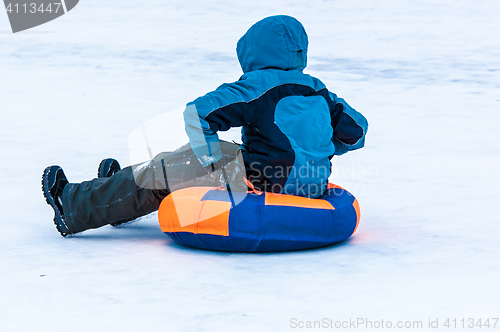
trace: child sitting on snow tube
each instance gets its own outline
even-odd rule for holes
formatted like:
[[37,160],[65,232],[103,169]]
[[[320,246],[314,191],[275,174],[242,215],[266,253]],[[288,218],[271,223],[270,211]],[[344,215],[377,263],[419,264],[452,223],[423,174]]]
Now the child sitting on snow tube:
[[[158,209],[162,200],[175,190],[195,186],[225,187],[233,191],[246,191],[245,176],[256,190],[314,198],[322,197],[327,189],[327,183],[331,170],[330,158],[363,147],[367,128],[367,120],[342,99],[331,93],[319,79],[303,73],[307,63],[308,37],[302,24],[292,17],[280,15],[266,18],[254,24],[237,43],[237,56],[244,74],[237,82],[225,84],[188,104],[184,112],[185,126],[191,145],[176,152],[159,154],[151,161],[120,170],[118,163],[111,159],[104,161],[100,178],[80,183],[69,183],[60,166],[47,166],[42,178],[43,194],[54,210],[56,227],[63,237],[89,229],[128,221]],[[242,146],[237,146],[220,142],[216,132],[242,126]],[[231,162],[237,155],[241,156],[240,160]]]

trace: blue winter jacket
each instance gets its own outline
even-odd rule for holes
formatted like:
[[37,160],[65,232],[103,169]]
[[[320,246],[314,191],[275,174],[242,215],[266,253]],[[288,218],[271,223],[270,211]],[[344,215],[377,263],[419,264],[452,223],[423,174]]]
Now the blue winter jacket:
[[219,144],[218,131],[225,131],[233,127],[242,127],[242,152],[248,179],[260,190],[317,198],[325,191],[331,170],[330,158],[363,147],[368,125],[366,119],[343,100],[330,92],[320,80],[302,72],[307,63],[308,37],[302,24],[292,17],[279,15],[266,18],[254,24],[238,42],[237,53],[244,75],[236,82],[223,85],[188,104],[184,112],[185,126],[194,152],[204,167],[223,157]]

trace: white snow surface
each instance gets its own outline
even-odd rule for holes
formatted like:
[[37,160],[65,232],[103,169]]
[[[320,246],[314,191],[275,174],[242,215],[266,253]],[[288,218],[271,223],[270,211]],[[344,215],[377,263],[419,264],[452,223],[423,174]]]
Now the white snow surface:
[[[500,212],[499,187],[500,139],[497,132],[500,121],[500,2],[484,0],[273,1],[84,0],[65,16],[17,35],[11,33],[7,15],[0,9],[0,140],[1,153],[0,294],[0,331],[274,331],[305,330],[292,325],[291,319],[304,322],[326,319],[337,321],[364,318],[374,321],[421,320],[426,331],[429,319],[439,319],[440,329],[447,318],[483,319],[500,317]],[[129,163],[128,136],[138,125],[175,109],[226,82],[236,81],[242,73],[234,50],[238,39],[254,22],[275,13],[293,15],[304,24],[310,39],[309,62],[305,72],[322,79],[328,87],[367,117],[370,125],[365,148],[334,159],[331,181],[351,191],[360,201],[362,216],[358,232],[346,242],[318,250],[267,254],[243,254],[202,251],[179,246],[161,232],[155,213],[118,229],[108,226],[63,239],[53,227],[53,210],[45,203],[39,186],[43,168],[55,164],[62,166],[71,183],[93,178],[101,158],[115,157],[124,165]],[[179,117],[173,117],[172,136],[181,135],[184,129]]]

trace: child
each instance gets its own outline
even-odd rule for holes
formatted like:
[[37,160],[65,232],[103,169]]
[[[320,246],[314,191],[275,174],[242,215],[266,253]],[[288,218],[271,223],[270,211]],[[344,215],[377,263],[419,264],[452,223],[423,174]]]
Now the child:
[[[163,152],[145,164],[131,166],[121,170],[116,160],[104,159],[99,168],[99,178],[77,184],[69,183],[59,165],[47,167],[42,178],[43,191],[47,201],[54,209],[56,229],[64,236],[110,224],[114,225],[128,221],[157,210],[163,198],[173,191],[193,186],[223,186],[230,190],[247,190],[247,184],[251,189],[315,198],[321,196],[326,189],[331,169],[330,158],[363,147],[367,128],[367,120],[343,100],[327,90],[321,81],[302,72],[306,66],[308,41],[307,35],[301,23],[292,17],[280,15],[266,18],[254,24],[237,43],[237,55],[244,74],[237,82],[225,84],[188,104],[184,113],[185,125],[190,144],[172,152]],[[232,127],[242,127],[242,145],[220,141],[216,132],[227,130]]]

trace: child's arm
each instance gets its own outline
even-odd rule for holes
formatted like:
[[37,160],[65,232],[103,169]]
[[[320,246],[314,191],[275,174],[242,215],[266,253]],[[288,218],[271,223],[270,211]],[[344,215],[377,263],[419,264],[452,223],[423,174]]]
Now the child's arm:
[[204,167],[214,163],[221,159],[224,156],[220,149],[219,138],[216,132],[229,130],[232,127],[239,127],[252,122],[253,116],[253,111],[251,105],[246,101],[254,99],[250,91],[239,81],[234,83],[224,84],[215,90],[187,104],[184,114],[185,127],[193,152]]
[[330,92],[330,97],[336,105],[336,109],[341,113],[333,124],[334,128],[334,132],[332,140],[335,146],[335,155],[342,155],[349,151],[355,150],[363,147],[365,142],[365,137],[368,127],[368,123],[365,117],[347,104],[344,99],[338,98],[335,94]]

